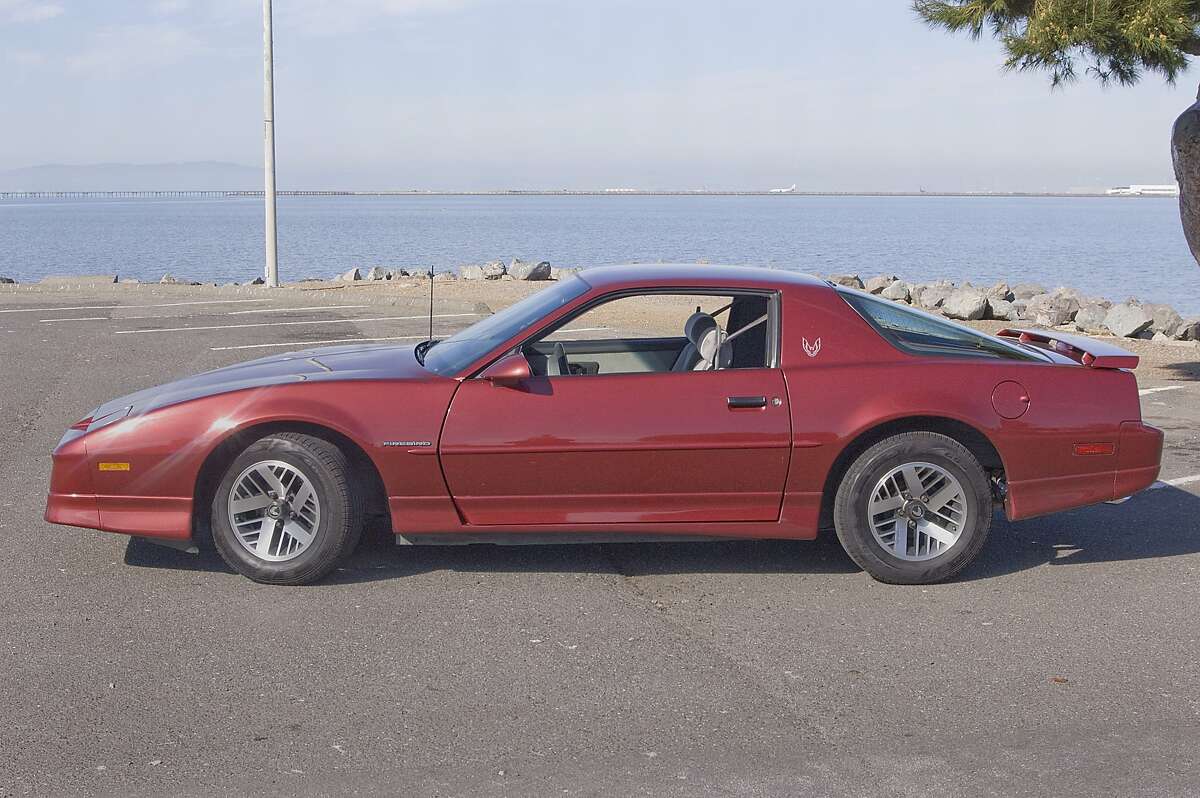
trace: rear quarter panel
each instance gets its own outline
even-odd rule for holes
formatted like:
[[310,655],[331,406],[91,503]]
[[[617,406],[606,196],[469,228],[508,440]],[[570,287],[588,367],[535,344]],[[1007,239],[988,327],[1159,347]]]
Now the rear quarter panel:
[[[966,357],[915,356],[894,348],[833,291],[803,289],[788,293],[784,301],[781,359],[787,381],[795,450],[784,505],[798,523],[815,527],[826,480],[840,453],[860,436],[881,425],[916,417],[944,418],[967,424],[986,436],[1001,457],[1009,486],[1006,512],[1014,520],[1114,498],[1117,455],[1076,456],[1075,443],[1111,443],[1119,450],[1122,423],[1141,420],[1135,376],[1126,371],[1037,362]],[[997,384],[1009,380],[1021,384],[1030,398],[1028,410],[1017,420],[1000,417],[990,399]]]

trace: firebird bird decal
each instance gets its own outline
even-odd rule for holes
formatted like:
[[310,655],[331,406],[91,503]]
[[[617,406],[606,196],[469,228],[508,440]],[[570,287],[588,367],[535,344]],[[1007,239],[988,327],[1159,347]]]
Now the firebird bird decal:
[[822,343],[820,336],[811,345],[807,338],[802,338],[802,345],[805,352],[810,358],[815,358],[820,351]]

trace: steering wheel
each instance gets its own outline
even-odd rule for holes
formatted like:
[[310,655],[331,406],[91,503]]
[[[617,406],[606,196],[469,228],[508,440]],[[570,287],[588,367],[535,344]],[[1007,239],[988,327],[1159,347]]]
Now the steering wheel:
[[561,343],[555,343],[553,352],[557,374],[560,375],[570,375],[570,368],[565,349]]

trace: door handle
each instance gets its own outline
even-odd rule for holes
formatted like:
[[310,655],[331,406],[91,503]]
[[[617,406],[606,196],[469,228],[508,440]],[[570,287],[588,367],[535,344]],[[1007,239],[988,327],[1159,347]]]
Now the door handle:
[[765,396],[729,396],[727,399],[727,405],[729,409],[748,409],[765,408],[767,404],[767,400]]

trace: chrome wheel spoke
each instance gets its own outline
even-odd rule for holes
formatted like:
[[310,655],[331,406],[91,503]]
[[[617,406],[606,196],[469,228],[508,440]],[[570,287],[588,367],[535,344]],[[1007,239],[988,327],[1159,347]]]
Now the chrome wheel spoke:
[[868,524],[877,544],[890,556],[906,561],[924,561],[941,555],[956,545],[970,521],[965,491],[958,479],[943,467],[925,462],[913,462],[900,465],[885,474],[876,484],[867,502]]
[[321,521],[320,499],[310,478],[295,466],[282,461],[270,460],[253,464],[244,470],[235,481],[227,502],[228,521],[242,547],[259,559],[271,562],[287,561],[302,554],[314,541]]
[[933,538],[942,544],[948,547],[954,544],[957,540],[957,534],[953,533],[946,529],[932,522],[925,521],[918,524],[918,531],[923,534]]

